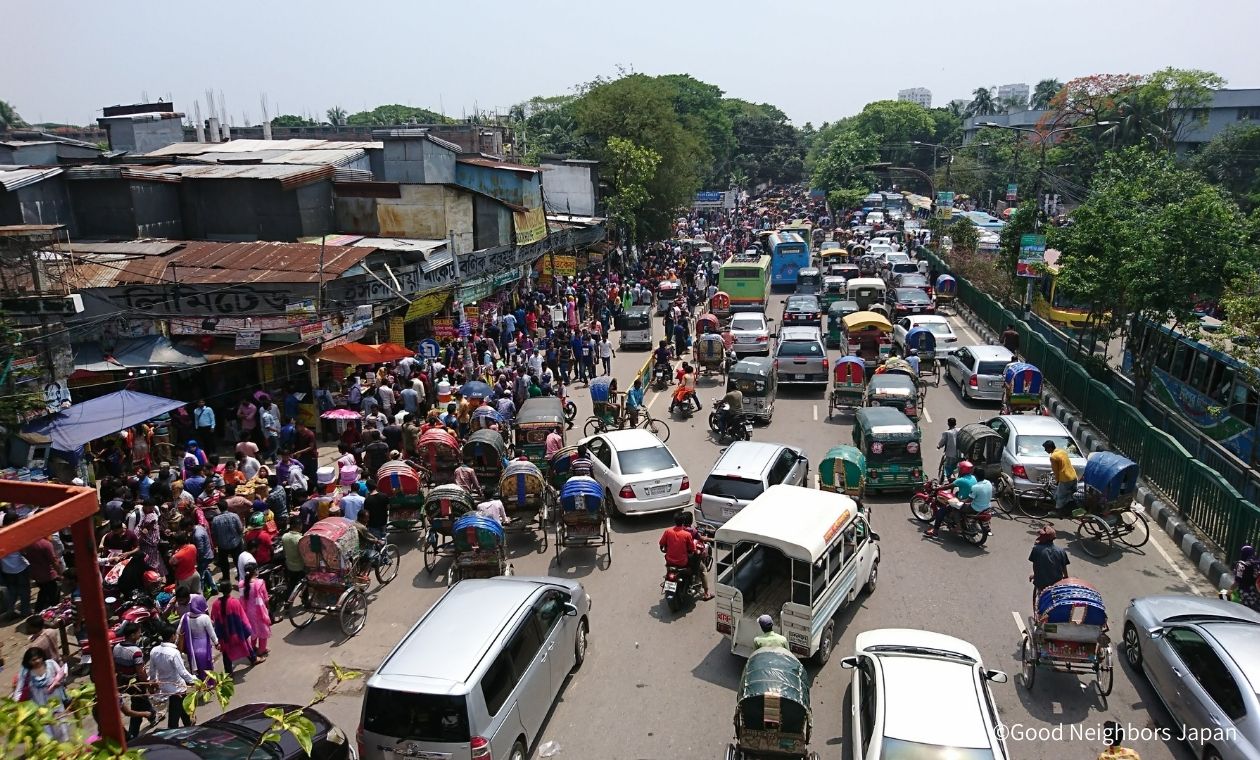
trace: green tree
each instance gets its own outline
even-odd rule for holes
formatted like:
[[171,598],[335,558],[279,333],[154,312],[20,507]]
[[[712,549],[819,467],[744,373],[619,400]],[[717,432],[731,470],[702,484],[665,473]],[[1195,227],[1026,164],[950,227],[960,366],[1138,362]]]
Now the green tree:
[[288,114],[283,114],[272,118],[271,123],[272,127],[286,127],[290,128],[295,127],[318,126],[318,122],[298,115]]
[[340,126],[345,124],[348,115],[346,110],[340,106],[334,106],[326,111],[326,116],[329,123],[334,126]]
[[1046,110],[1054,98],[1063,87],[1062,83],[1055,79],[1051,78],[1041,80],[1035,85],[1030,98],[1029,108],[1033,110]]
[[678,117],[673,105],[674,89],[665,82],[640,74],[633,74],[611,81],[599,80],[591,84],[574,104],[574,113],[578,126],[578,134],[591,143],[593,156],[600,160],[609,160],[608,145],[610,138],[619,137],[660,156],[654,175],[646,184],[650,199],[638,211],[639,233],[645,240],[663,238],[669,233],[669,223],[678,208],[689,206],[706,173],[702,158],[706,151],[703,135],[692,130]]
[[15,128],[25,127],[27,124],[17,112],[13,105],[6,101],[0,100],[0,131],[4,131]]
[[426,109],[398,104],[379,105],[372,110],[354,113],[346,117],[346,124],[354,126],[388,126],[412,124],[448,124],[454,121],[442,115]]
[[805,175],[805,147],[802,134],[791,125],[783,112],[770,104],[755,104],[736,99],[726,99],[723,105],[731,120],[735,142],[732,164],[733,171],[747,178],[750,185],[757,186],[767,183],[791,183],[800,181]]
[[879,185],[876,180],[864,167],[878,161],[878,150],[872,139],[854,130],[849,130],[836,136],[830,143],[814,169],[811,185],[829,193],[842,190],[860,191],[863,196]]
[[931,165],[931,154],[912,145],[914,141],[933,142],[936,135],[936,121],[928,110],[915,103],[885,100],[867,104],[853,120],[853,130],[871,139],[880,150],[884,160],[900,166],[907,165],[922,169]]
[[43,398],[34,382],[39,373],[36,369],[23,370],[13,369],[13,363],[32,355],[35,349],[23,343],[24,335],[9,321],[4,312],[0,310],[0,435],[4,434],[8,428],[27,415],[44,407]]
[[661,162],[661,156],[653,150],[641,147],[628,140],[613,135],[608,140],[605,151],[603,174],[613,188],[606,200],[608,217],[614,220],[616,227],[626,231],[628,242],[639,242],[638,231],[638,215],[651,198],[648,185]]
[[973,97],[966,108],[966,115],[972,117],[991,115],[997,112],[998,106],[992,93],[988,88],[980,87],[973,91]]
[[1249,212],[1260,207],[1260,125],[1232,125],[1223,132],[1205,144],[1192,160],[1192,165],[1211,181],[1229,192],[1244,211]]
[[[1255,269],[1254,250],[1247,247],[1248,224],[1234,203],[1197,173],[1177,167],[1172,155],[1131,148],[1106,155],[1100,165],[1085,202],[1074,211],[1072,225],[1051,231],[1050,244],[1062,251],[1060,285],[1078,300],[1090,303],[1094,321],[1110,331],[1116,328],[1129,333],[1142,320],[1178,327],[1195,323],[1194,303],[1221,294],[1223,284]],[[1146,392],[1154,359],[1154,345],[1133,353],[1133,376],[1138,397]]]
[[724,106],[723,91],[716,86],[703,82],[685,74],[657,76],[657,80],[669,86],[673,91],[672,101],[675,112],[688,130],[703,137],[707,155],[700,158],[708,168],[704,181],[706,187],[723,188],[727,186],[733,166],[732,162],[736,148],[736,138],[731,113]]

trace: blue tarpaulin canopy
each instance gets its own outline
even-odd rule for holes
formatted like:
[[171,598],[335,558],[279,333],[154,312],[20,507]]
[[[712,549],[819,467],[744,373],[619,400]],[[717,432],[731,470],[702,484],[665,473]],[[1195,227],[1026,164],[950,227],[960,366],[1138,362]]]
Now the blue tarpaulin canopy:
[[183,402],[127,390],[123,390],[73,405],[57,413],[42,418],[24,426],[23,432],[40,434],[50,438],[55,449],[63,451],[73,451],[91,441],[118,432],[182,406]]

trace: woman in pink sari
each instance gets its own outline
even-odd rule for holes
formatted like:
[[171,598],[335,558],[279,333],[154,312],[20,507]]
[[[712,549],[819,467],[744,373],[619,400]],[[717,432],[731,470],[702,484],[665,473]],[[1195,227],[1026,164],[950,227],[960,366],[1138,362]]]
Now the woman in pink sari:
[[245,577],[240,582],[242,596],[241,600],[253,634],[253,643],[258,661],[265,660],[269,653],[268,642],[271,635],[271,625],[269,607],[269,595],[264,581],[257,577],[257,567],[251,564],[246,567]]
[[576,302],[575,297],[569,296],[565,305],[566,311],[566,319],[572,329],[576,330],[578,326],[578,320]]
[[233,595],[234,587],[230,582],[223,582],[218,586],[221,594],[212,604],[210,615],[218,640],[218,647],[222,654],[224,670],[230,677],[236,662],[247,658],[252,666],[256,663],[256,654],[251,641],[253,632],[242,601]]

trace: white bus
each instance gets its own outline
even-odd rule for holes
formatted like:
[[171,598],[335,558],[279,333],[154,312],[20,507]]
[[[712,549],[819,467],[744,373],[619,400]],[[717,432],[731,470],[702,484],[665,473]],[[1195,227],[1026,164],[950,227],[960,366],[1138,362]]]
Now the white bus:
[[875,589],[880,555],[878,539],[851,497],[798,486],[773,485],[716,531],[716,629],[731,640],[731,652],[746,657],[753,651],[753,639],[761,633],[757,620],[764,613],[776,618],[777,630],[788,639],[790,650],[799,657],[813,656],[820,666],[830,657],[836,638],[834,619],[842,607],[855,599],[861,591],[871,592]]

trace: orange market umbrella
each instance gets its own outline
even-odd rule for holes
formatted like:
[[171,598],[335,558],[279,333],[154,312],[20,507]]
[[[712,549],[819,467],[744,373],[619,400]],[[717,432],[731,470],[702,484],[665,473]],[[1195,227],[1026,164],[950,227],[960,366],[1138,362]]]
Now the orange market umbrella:
[[345,364],[372,364],[396,360],[409,356],[414,356],[414,352],[405,347],[390,343],[378,344],[365,344],[352,342],[333,347],[321,352],[318,358],[322,360]]

